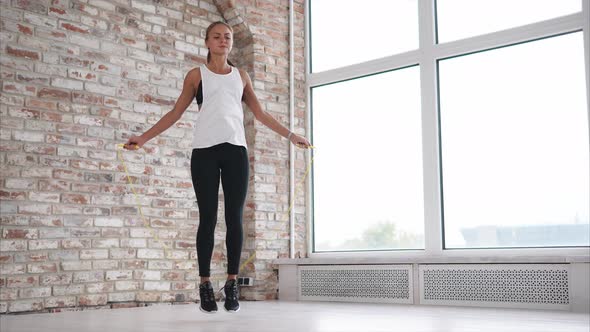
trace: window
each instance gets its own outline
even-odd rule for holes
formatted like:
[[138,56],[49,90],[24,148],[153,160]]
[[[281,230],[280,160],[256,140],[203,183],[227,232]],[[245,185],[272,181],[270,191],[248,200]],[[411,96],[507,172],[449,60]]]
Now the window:
[[587,68],[589,62],[587,21],[589,6],[582,6],[582,0],[381,0],[353,1],[308,0],[309,71],[307,75],[312,142],[314,146],[311,185],[311,253],[366,251],[411,251],[430,256],[482,253],[514,255],[536,254],[543,247],[543,253],[585,255],[590,245],[590,146]]
[[311,66],[313,72],[318,72],[375,59],[418,48],[418,11],[417,0],[367,0],[360,2],[349,2],[338,0],[311,0],[310,4],[311,38]]
[[575,13],[581,11],[581,0],[492,0],[437,0],[437,13],[438,39],[441,43],[493,32]]
[[419,70],[417,66],[313,88],[312,93],[313,124],[314,156],[313,180],[314,198],[315,238],[317,251],[402,249],[423,248],[424,219],[423,212]]
[[449,248],[568,246],[590,246],[589,235],[589,172],[588,114],[585,91],[583,37],[581,32],[439,61],[439,66],[445,245]]

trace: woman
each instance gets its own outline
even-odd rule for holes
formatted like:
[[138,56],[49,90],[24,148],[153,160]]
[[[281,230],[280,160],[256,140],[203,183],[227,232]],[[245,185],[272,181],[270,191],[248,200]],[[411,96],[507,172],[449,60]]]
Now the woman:
[[209,50],[207,63],[189,71],[185,78],[182,92],[172,110],[165,115],[151,128],[140,136],[132,136],[124,146],[125,149],[138,149],[178,121],[195,96],[200,107],[193,138],[193,149],[191,159],[191,174],[200,214],[200,222],[198,228],[196,241],[200,280],[200,310],[207,313],[213,313],[217,311],[213,288],[210,279],[210,264],[214,243],[214,231],[217,219],[218,194],[219,183],[221,179],[225,200],[225,215],[227,228],[226,241],[228,261],[227,280],[224,287],[225,295],[224,309],[229,312],[239,311],[237,280],[243,237],[242,223],[243,209],[247,192],[249,166],[243,119],[242,101],[244,101],[257,119],[280,135],[289,139],[291,143],[306,149],[311,145],[306,138],[291,132],[270,115],[263,110],[254,92],[251,80],[247,73],[234,67],[227,59],[233,45],[233,29],[224,22],[214,22],[207,28],[205,42]]

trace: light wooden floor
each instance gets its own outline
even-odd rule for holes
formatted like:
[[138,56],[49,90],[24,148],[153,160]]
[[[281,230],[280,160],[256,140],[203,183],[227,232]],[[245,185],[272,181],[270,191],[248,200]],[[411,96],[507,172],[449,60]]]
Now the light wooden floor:
[[0,331],[7,332],[40,331],[45,332],[102,332],[106,331],[121,332],[132,331],[155,332],[225,332],[369,332],[373,331],[386,332],[433,332],[437,331],[458,332],[590,332],[590,314],[539,310],[503,309],[406,305],[400,305],[304,302],[263,301],[261,302],[242,302],[242,310],[234,314],[227,313],[220,307],[221,311],[213,315],[202,314],[196,304],[178,305],[162,305],[138,308],[20,315],[4,315],[0,317]]

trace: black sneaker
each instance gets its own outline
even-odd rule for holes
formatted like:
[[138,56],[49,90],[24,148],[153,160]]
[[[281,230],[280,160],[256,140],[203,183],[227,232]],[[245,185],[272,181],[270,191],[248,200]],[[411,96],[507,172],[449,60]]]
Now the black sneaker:
[[215,300],[215,293],[210,281],[207,281],[199,286],[200,300],[200,307],[199,307],[202,312],[209,313],[216,313],[218,309],[217,304]]
[[226,281],[224,288],[225,296],[224,309],[228,312],[236,312],[240,310],[240,306],[238,300],[239,295],[238,286],[236,280],[232,279]]

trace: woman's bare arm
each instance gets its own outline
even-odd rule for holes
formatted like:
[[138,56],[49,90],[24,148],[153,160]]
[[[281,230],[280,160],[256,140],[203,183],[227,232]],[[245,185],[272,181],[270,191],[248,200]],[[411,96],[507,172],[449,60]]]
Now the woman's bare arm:
[[196,92],[198,84],[201,79],[200,69],[192,69],[186,76],[183,85],[183,89],[172,110],[167,113],[152,127],[140,136],[132,136],[124,146],[127,149],[136,149],[140,148],[148,141],[157,136],[166,130],[179,120],[183,114],[192,102]]
[[244,89],[244,101],[249,108],[253,113],[256,119],[260,121],[265,125],[280,135],[287,138],[296,145],[307,148],[311,145],[306,138],[293,133],[287,128],[280,123],[271,115],[262,109],[262,107],[254,91],[250,77],[246,72],[241,70],[241,74],[246,83]]

